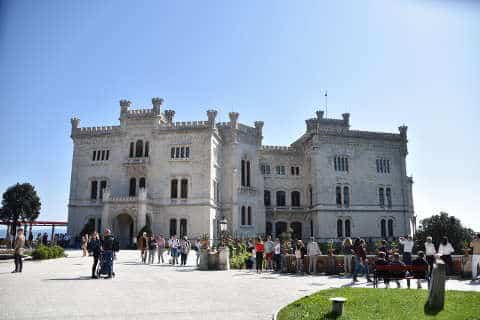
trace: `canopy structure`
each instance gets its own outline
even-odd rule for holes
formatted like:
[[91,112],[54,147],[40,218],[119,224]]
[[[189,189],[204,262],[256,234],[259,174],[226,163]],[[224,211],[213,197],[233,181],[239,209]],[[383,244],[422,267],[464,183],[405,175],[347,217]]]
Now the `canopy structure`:
[[[30,232],[33,225],[34,226],[50,226],[52,227],[51,236],[52,241],[54,238],[55,230],[55,226],[67,226],[68,222],[60,221],[40,221],[26,222],[18,221],[17,224],[19,226],[23,225],[26,227],[23,229],[27,230],[27,226],[30,226]],[[14,222],[10,221],[0,221],[0,225],[7,225],[7,236],[9,235],[10,231],[9,229],[11,224]]]

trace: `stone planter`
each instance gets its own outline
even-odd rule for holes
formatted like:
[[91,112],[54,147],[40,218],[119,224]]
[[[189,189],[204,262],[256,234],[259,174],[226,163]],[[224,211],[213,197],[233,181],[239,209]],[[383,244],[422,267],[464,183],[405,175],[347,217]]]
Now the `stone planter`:
[[206,249],[200,249],[200,253],[199,266],[198,265],[199,270],[208,270],[208,256],[209,258],[208,250]]
[[219,254],[218,252],[208,252],[208,266],[207,270],[218,270]]
[[230,270],[229,253],[229,248],[227,247],[220,247],[218,250],[218,270]]

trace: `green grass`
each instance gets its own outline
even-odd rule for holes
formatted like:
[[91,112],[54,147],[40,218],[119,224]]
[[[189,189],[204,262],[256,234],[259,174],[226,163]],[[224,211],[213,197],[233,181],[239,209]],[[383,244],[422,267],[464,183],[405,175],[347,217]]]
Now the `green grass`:
[[[310,296],[305,297],[292,303],[281,310],[278,316],[278,320],[337,319],[362,319],[389,320],[410,319],[414,320],[421,319],[432,319],[465,320],[480,319],[480,292],[446,291],[445,304],[443,310],[437,311],[429,310],[425,307],[429,291],[412,289],[408,290],[391,289],[353,288],[342,288],[321,291]],[[331,314],[331,303],[328,299],[333,297],[343,297],[347,298],[342,316],[337,318]]]

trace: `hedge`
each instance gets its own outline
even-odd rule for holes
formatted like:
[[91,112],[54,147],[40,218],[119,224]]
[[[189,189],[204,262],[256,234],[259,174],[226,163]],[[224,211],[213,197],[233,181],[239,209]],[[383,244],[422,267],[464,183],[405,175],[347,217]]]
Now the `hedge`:
[[52,246],[48,246],[40,245],[32,252],[32,258],[36,260],[49,259],[65,257],[64,248],[61,247],[57,245]]

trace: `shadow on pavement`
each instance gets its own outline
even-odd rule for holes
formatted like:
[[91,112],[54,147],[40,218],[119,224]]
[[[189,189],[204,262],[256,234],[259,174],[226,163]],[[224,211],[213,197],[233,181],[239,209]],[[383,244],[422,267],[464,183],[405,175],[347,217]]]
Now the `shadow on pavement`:
[[57,278],[45,279],[42,281],[62,281],[79,280],[95,280],[97,279],[93,279],[89,276],[79,276],[81,277],[67,278]]

